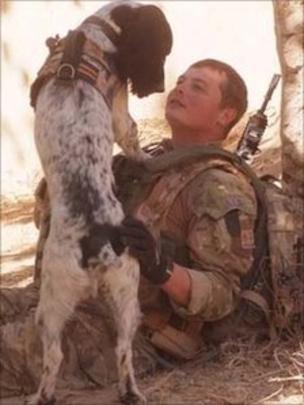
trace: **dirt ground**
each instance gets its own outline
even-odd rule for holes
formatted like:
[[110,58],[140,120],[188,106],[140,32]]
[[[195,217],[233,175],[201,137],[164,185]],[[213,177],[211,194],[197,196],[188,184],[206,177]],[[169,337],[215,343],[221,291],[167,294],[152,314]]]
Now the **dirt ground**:
[[[301,336],[284,342],[263,342],[257,343],[252,340],[245,341],[228,341],[217,347],[206,347],[195,361],[188,362],[169,370],[143,377],[137,381],[140,387],[147,397],[149,404],[169,405],[224,405],[269,404],[273,405],[282,404],[287,405],[291,404],[304,405],[304,342]],[[35,246],[37,231],[32,221],[33,205],[34,201],[32,196],[21,197],[2,201],[1,235],[1,287],[8,287],[17,286],[21,288],[32,281]],[[57,395],[58,404],[67,405],[99,405],[118,404],[115,387],[111,386],[107,389],[98,389],[82,391],[59,391]],[[279,162],[274,161],[275,149],[271,149],[264,160],[257,163],[257,167],[265,168],[267,157],[271,167],[279,167]],[[23,404],[23,398],[13,398],[0,399],[0,405],[16,405]]]

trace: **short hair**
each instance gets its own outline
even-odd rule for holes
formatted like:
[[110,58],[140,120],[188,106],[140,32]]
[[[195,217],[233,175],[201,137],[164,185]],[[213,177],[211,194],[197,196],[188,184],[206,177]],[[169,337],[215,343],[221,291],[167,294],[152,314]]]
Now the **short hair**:
[[235,109],[237,113],[236,117],[226,128],[226,133],[228,133],[233,126],[238,122],[245,112],[247,108],[248,104],[247,97],[247,88],[245,83],[241,76],[229,65],[223,62],[217,60],[211,59],[205,59],[197,62],[191,65],[190,68],[210,67],[210,68],[220,72],[225,72],[227,80],[222,84],[220,89],[222,96],[221,107],[231,107]]

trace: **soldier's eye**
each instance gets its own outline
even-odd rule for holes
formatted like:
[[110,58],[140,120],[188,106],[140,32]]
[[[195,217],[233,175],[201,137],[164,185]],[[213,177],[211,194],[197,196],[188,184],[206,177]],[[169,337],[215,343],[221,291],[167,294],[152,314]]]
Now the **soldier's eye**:
[[203,86],[199,84],[195,83],[192,86],[192,88],[196,91],[203,92],[201,93],[206,93],[206,88]]

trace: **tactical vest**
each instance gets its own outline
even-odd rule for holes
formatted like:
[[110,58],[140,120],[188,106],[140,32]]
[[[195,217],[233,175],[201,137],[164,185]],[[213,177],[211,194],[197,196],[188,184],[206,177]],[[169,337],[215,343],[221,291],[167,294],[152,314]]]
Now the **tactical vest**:
[[[243,303],[248,302],[262,311],[269,325],[269,334],[273,337],[279,332],[303,323],[304,305],[304,282],[303,278],[304,270],[303,258],[299,258],[299,251],[295,247],[301,236],[297,234],[290,197],[286,194],[268,178],[259,179],[249,166],[241,159],[233,153],[210,146],[205,146],[172,151],[147,161],[133,171],[123,170],[123,177],[127,173],[128,181],[119,179],[120,172],[116,170],[116,181],[121,186],[119,197],[128,213],[136,213],[152,229],[159,229],[162,220],[172,205],[177,196],[191,180],[206,170],[217,167],[233,166],[236,171],[246,176],[254,189],[256,195],[258,210],[257,220],[255,226],[255,241],[254,262],[250,271],[241,281]],[[154,196],[147,198],[155,184],[159,192],[152,191]]]

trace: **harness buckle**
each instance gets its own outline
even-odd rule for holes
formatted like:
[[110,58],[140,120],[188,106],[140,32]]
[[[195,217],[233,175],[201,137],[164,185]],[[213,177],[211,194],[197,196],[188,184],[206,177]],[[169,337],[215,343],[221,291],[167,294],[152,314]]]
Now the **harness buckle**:
[[76,76],[76,70],[74,66],[68,63],[62,63],[57,70],[56,75],[58,79],[70,81],[70,80],[74,80]]

